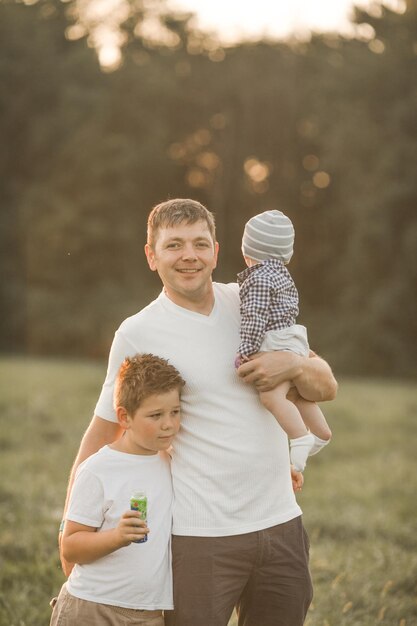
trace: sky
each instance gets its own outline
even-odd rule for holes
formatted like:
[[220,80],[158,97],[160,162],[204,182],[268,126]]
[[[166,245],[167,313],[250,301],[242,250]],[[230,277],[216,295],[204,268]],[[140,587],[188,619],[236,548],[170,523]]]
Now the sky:
[[[281,39],[296,36],[307,38],[311,31],[330,31],[353,35],[353,29],[350,18],[354,4],[367,8],[380,6],[381,0],[167,0],[169,8],[194,12],[197,27],[205,31],[214,32],[224,44],[232,44],[243,40],[265,38]],[[115,69],[121,62],[120,41],[120,33],[117,27],[129,14],[129,0],[95,0],[81,3],[84,8],[84,18],[87,22],[91,19],[100,26],[95,26],[95,44],[98,50],[100,62],[103,68]],[[405,0],[382,0],[384,5],[401,12],[405,10]],[[81,36],[80,27],[74,26],[68,38]]]
[[[354,4],[354,0],[171,0],[170,5],[181,9],[190,10],[197,14],[197,23],[201,28],[215,30],[226,42],[234,42],[242,38],[255,38],[263,35],[281,38],[294,34],[304,35],[311,30],[324,31],[336,31],[348,34],[350,32],[349,17]],[[384,4],[396,10],[403,10],[404,1],[400,0],[384,0]],[[356,0],[355,5],[367,7],[377,2],[370,0]]]

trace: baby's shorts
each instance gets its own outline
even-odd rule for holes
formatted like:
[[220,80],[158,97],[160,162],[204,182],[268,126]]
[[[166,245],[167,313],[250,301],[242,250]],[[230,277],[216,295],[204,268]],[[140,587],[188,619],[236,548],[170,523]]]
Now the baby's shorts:
[[308,356],[310,350],[308,342],[306,326],[296,324],[280,330],[271,330],[266,332],[259,351],[265,352],[278,351],[290,351],[300,355],[301,356]]

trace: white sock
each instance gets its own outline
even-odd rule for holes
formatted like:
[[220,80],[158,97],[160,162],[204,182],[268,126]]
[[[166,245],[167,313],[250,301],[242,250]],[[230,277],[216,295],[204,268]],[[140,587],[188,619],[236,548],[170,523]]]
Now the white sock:
[[297,471],[303,471],[305,467],[307,459],[311,450],[315,443],[313,434],[309,433],[308,434],[290,440],[290,459],[292,464]]
[[327,445],[330,441],[330,439],[326,440],[324,440],[320,438],[315,435],[313,435],[314,439],[314,443],[309,453],[309,457],[310,456],[314,455],[321,451],[323,447]]

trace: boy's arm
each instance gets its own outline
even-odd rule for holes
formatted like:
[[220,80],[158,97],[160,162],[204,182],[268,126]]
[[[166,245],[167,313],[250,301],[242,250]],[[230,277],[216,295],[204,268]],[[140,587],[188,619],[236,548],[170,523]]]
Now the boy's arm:
[[[113,422],[94,416],[91,421],[89,426],[82,439],[79,450],[73,465],[70,476],[64,510],[63,519],[67,509],[75,474],[78,467],[83,461],[96,452],[103,446],[111,443],[120,437],[121,429],[118,423]],[[61,545],[62,534],[60,531],[58,541],[60,548],[61,565],[65,575],[69,576],[74,562],[68,562],[68,559],[62,554]]]
[[[136,351],[119,329],[116,333],[110,350],[108,366],[106,377],[99,400],[100,408],[97,413],[104,415],[107,419],[94,415],[88,428],[84,435],[70,475],[65,504],[63,519],[68,506],[69,498],[74,480],[75,474],[78,467],[83,461],[104,446],[111,443],[120,437],[121,429],[116,421],[111,421],[112,411],[113,392],[114,384],[119,368],[125,357],[133,355]],[[65,560],[61,554],[61,562],[64,573],[68,576],[73,566]],[[62,532],[59,536],[59,545],[61,545]]]
[[69,520],[65,521],[65,529],[63,533],[62,544],[61,548],[64,559],[72,563],[85,564],[90,563],[109,554],[122,547],[127,546],[133,541],[144,538],[149,531],[146,525],[146,522],[140,519],[140,513],[137,511],[127,511],[123,515],[119,522],[118,526],[109,530],[98,532],[96,528],[82,524]]
[[113,422],[94,415],[81,441],[80,447],[71,470],[68,487],[64,511],[65,512],[67,507],[72,486],[77,468],[81,463],[93,454],[97,452],[100,448],[113,442],[120,437],[122,429],[117,422]]
[[313,352],[307,358],[288,351],[273,351],[275,352],[258,353],[250,361],[243,364],[237,371],[238,375],[246,382],[255,385],[258,391],[269,391],[284,381],[291,380],[296,387],[300,395],[307,400],[318,402],[333,400],[337,392],[337,382],[328,364]]

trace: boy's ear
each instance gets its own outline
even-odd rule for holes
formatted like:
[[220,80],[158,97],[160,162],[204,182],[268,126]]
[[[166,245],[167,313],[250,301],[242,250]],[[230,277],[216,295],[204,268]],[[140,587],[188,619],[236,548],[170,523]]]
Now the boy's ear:
[[127,411],[124,407],[120,406],[116,408],[116,413],[119,424],[123,429],[127,430],[130,426],[130,421],[131,421]]

